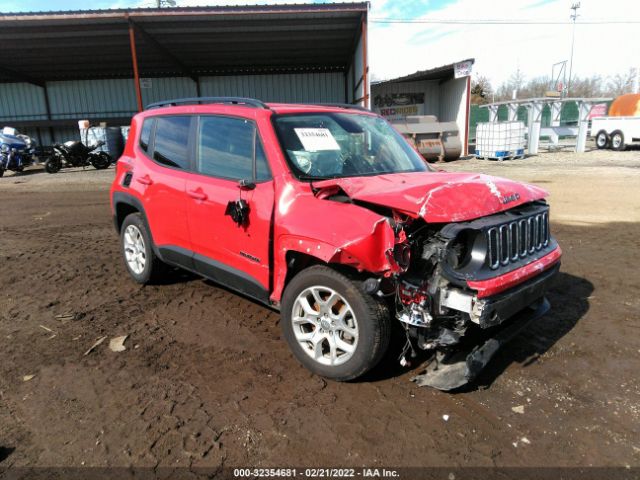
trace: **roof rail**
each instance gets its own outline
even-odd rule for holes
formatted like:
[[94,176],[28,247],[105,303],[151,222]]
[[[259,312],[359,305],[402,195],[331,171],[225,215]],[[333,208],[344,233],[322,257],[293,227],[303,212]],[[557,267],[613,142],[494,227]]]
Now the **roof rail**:
[[240,97],[194,97],[190,98],[185,98],[169,100],[153,103],[147,106],[146,109],[150,109],[174,106],[183,105],[220,104],[229,104],[246,106],[255,108],[268,109],[270,108],[263,102],[256,99]]
[[367,108],[360,105],[355,104],[341,103],[314,103],[311,105],[319,106],[332,107],[336,107],[348,109],[358,110],[362,111],[371,112],[371,110]]

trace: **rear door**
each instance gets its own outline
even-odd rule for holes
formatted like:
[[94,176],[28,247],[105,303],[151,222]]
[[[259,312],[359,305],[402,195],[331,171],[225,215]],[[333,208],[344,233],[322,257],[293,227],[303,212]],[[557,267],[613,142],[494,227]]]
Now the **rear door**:
[[191,116],[154,116],[146,119],[142,128],[139,146],[146,158],[136,165],[133,179],[136,183],[135,187],[141,194],[147,219],[154,242],[165,260],[192,268],[191,257],[191,246],[187,221],[187,201],[185,197],[186,183],[189,173],[191,158]]
[[[225,285],[266,302],[270,288],[270,264],[271,230],[274,196],[273,184],[255,122],[246,118],[212,115],[198,117],[194,144],[194,172],[187,181],[187,208],[190,236],[194,251],[194,265],[199,272]],[[240,200],[246,203],[248,210],[245,222],[238,222],[231,213],[233,209],[241,205]],[[245,187],[240,187],[240,181],[244,181]]]

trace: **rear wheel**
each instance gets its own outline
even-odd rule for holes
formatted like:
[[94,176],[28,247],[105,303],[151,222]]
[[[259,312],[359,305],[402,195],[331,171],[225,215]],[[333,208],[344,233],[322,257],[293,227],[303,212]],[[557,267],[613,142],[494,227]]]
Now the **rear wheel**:
[[361,376],[378,364],[388,348],[391,332],[391,321],[386,305],[364,291],[361,283],[325,266],[313,266],[297,274],[288,285],[282,298],[281,323],[283,334],[296,358],[309,370],[324,377],[340,381],[348,381]]
[[56,173],[61,169],[62,165],[60,158],[56,156],[51,156],[45,163],[44,167],[46,172],[51,174]]
[[609,145],[609,137],[606,131],[602,130],[596,135],[595,141],[597,149],[604,149],[608,147]]
[[136,282],[143,284],[157,283],[165,277],[167,270],[166,266],[155,254],[152,247],[152,241],[151,236],[142,215],[138,213],[132,213],[126,217],[121,227],[121,248],[126,267],[130,274]]
[[612,150],[621,151],[625,149],[624,135],[621,131],[617,130],[613,132],[612,132],[610,141]]

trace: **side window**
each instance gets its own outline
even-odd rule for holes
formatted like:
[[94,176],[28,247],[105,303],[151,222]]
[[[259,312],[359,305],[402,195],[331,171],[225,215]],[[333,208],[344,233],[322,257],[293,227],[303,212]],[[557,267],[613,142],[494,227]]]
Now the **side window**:
[[139,141],[140,146],[143,151],[148,152],[149,142],[150,144],[150,138],[154,120],[154,118],[146,118],[143,123]]
[[266,157],[263,149],[262,144],[258,136],[256,136],[256,181],[261,181],[270,180],[271,176]]
[[256,175],[255,179],[259,181],[269,179],[270,175],[264,151],[255,130],[254,122],[242,119],[225,117],[204,116],[200,118],[197,143],[198,145],[196,167],[198,172],[208,175],[238,180],[242,179],[253,180],[254,176],[253,165],[255,140]]
[[191,116],[170,116],[168,117],[158,117],[155,133],[153,159],[159,163],[168,166],[176,168],[185,169],[189,169],[189,153],[188,144]]

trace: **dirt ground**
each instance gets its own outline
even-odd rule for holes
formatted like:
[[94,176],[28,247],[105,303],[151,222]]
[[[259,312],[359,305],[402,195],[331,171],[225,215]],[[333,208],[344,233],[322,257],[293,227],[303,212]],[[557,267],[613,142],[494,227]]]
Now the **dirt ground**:
[[[539,184],[550,191],[553,230],[564,251],[562,270],[549,294],[553,311],[503,349],[474,387],[456,395],[419,387],[409,380],[420,368],[401,369],[391,357],[384,366],[357,383],[331,383],[310,374],[294,360],[280,334],[278,314],[209,282],[185,275],[164,286],[140,287],[128,278],[120,255],[108,205],[108,187],[114,171],[65,171],[53,176],[38,170],[0,180],[0,467],[48,466],[142,467],[228,467],[339,466],[536,467],[611,466],[640,468],[640,431],[639,340],[640,284],[637,264],[640,228],[640,151],[544,154],[523,160],[499,162],[464,160],[437,166],[446,169],[484,172]],[[107,347],[111,338],[127,334],[126,350],[116,354]],[[85,355],[95,341],[105,336],[104,342]]]

